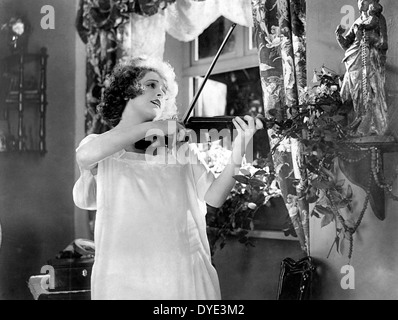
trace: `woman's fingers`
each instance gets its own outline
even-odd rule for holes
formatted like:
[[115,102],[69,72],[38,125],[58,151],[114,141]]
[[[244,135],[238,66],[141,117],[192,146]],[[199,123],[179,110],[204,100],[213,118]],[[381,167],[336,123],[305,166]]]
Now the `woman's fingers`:
[[237,118],[233,118],[232,121],[232,122],[235,128],[238,132],[242,132],[243,130],[240,125],[240,124],[237,120]]
[[235,117],[233,120],[233,122],[237,130],[244,130],[248,128],[248,125],[246,123],[243,119],[239,117]]
[[259,118],[255,118],[255,126],[257,130],[259,130],[264,129],[264,125],[263,123]]
[[261,120],[257,118],[252,117],[248,115],[245,115],[242,120],[240,117],[233,118],[233,122],[235,126],[238,130],[247,130],[249,129],[254,130],[259,130],[264,128],[264,126]]
[[245,115],[244,118],[245,121],[246,119],[248,126],[248,128],[252,128],[254,129],[255,127],[254,118],[248,115]]

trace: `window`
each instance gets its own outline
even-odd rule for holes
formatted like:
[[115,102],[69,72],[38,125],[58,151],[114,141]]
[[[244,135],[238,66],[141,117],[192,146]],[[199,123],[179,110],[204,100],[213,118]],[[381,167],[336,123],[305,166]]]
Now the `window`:
[[[203,32],[200,36],[190,43],[185,44],[184,51],[184,66],[183,73],[185,77],[204,76],[208,69],[231,26],[232,22],[221,16]],[[257,49],[253,47],[252,36],[252,32],[251,28],[241,26],[237,25],[228,41],[213,70],[212,74],[248,68],[258,66]]]
[[[201,117],[228,116],[242,116],[248,114],[255,115],[263,112],[263,102],[257,49],[252,46],[252,29],[237,25],[234,29],[200,95],[191,116]],[[185,44],[184,51],[184,66],[183,70],[184,82],[189,84],[185,95],[191,102],[202,84],[211,64],[233,23],[224,17],[220,17],[212,24],[194,41]],[[222,146],[229,149],[230,143],[223,141],[228,144]],[[217,144],[216,140],[212,141],[212,145]],[[211,149],[210,145],[203,149]]]
[[[210,76],[199,98],[195,115],[204,117],[225,115],[236,116],[241,116],[249,114],[256,115],[263,112],[262,93],[258,67],[247,68],[219,73]],[[198,88],[203,81],[203,77],[194,77],[194,90]]]
[[[192,115],[199,116],[241,115],[262,112],[262,95],[257,53],[257,49],[253,47],[251,28],[237,25],[233,31],[200,95]],[[212,24],[195,40],[185,45],[184,50],[184,67],[183,72],[184,78],[188,80],[189,86],[187,95],[191,101],[201,85],[212,62],[233,23],[224,17],[220,17]]]

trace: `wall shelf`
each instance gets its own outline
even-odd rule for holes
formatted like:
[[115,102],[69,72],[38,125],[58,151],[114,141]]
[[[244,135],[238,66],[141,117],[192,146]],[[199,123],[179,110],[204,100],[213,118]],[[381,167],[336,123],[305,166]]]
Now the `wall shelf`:
[[30,53],[20,52],[1,59],[1,78],[0,99],[0,135],[1,139],[0,149],[0,153],[28,153],[44,155],[46,152],[46,118],[47,98],[46,89],[47,49],[42,47],[39,53]]
[[[369,176],[375,168],[372,168],[372,162],[370,157],[365,157],[360,161],[351,163],[339,158],[339,167],[349,180],[349,181],[365,190],[367,189]],[[344,152],[347,157],[358,158],[372,148],[376,151],[378,155],[376,161],[378,175],[384,176],[384,163],[383,158],[384,154],[398,152],[398,143],[394,142],[363,142],[358,144],[363,150],[349,151],[345,150]],[[378,186],[373,176],[373,182],[370,189],[370,204],[376,217],[380,220],[384,221],[386,217],[385,212],[385,190],[379,186]]]

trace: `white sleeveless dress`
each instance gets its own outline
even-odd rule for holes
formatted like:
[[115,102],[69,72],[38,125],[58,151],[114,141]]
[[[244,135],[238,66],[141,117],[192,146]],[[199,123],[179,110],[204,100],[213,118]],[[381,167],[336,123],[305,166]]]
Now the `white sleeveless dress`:
[[[206,230],[204,194],[214,179],[212,172],[199,160],[194,147],[185,145],[188,157],[172,156],[166,165],[164,155],[147,157],[143,154],[121,151],[99,162],[96,177],[88,170],[80,169],[81,175],[73,189],[74,202],[78,207],[88,210],[97,210],[94,235],[95,249],[95,259],[91,281],[91,294],[93,300],[130,299],[150,300],[221,299],[217,273],[212,264]],[[80,145],[97,136],[89,134]]]

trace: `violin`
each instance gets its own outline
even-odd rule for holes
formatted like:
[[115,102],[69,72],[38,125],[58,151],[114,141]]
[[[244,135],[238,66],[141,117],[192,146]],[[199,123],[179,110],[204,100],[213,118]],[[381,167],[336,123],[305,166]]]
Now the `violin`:
[[[202,141],[209,138],[202,132],[208,132],[212,130],[216,130],[219,132],[224,131],[222,132],[228,131],[230,137],[232,142],[235,127],[232,121],[236,116],[224,116],[200,117],[190,116],[201,93],[220,55],[237,24],[233,23],[224,39],[207,72],[205,77],[183,117],[183,124],[186,128],[195,132],[198,141],[194,142],[209,142],[207,141]],[[262,121],[264,129],[260,130],[257,130],[253,138],[254,155],[258,157],[266,157],[270,150],[269,138],[268,137],[267,130],[263,130],[271,127],[275,123],[271,120],[266,119],[264,115],[258,115],[255,117]],[[139,149],[145,149],[152,143],[151,141],[141,140],[136,143],[135,147]],[[165,138],[167,144],[167,136]]]

